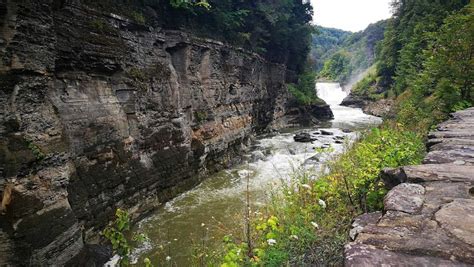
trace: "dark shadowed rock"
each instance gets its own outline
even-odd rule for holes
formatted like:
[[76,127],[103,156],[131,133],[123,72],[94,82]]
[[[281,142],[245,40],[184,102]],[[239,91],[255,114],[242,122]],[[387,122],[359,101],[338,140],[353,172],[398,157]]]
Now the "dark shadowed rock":
[[310,142],[318,140],[317,137],[314,136],[309,133],[305,132],[301,132],[303,133],[299,133],[295,134],[294,139],[297,142],[301,142],[305,143],[306,142]]
[[[113,217],[116,207],[131,209],[133,219],[139,218],[178,194],[198,184],[206,173],[211,173],[240,162],[242,151],[247,149],[252,136],[278,126],[289,105],[286,66],[269,62],[257,54],[213,40],[204,39],[179,31],[165,30],[158,26],[140,24],[113,14],[108,10],[104,13],[82,4],[89,1],[0,1],[0,142],[0,192],[2,196],[0,215],[0,251],[0,266],[63,266],[91,243],[96,243],[99,233]],[[311,114],[327,118],[332,116],[327,105],[307,108]]]
[[330,131],[322,129],[320,131],[322,135],[334,135],[334,133]]

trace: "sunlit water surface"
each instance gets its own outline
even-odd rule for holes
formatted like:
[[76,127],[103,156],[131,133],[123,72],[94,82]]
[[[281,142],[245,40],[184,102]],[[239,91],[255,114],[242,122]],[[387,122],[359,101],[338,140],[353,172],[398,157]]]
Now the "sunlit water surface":
[[[293,140],[294,133],[290,131],[269,137],[258,138],[254,147],[248,156],[249,161],[229,169],[213,174],[198,186],[182,194],[168,202],[150,216],[139,223],[133,230],[144,233],[149,237],[149,241],[145,242],[133,251],[133,259],[137,261],[139,266],[145,257],[151,258],[152,262],[165,263],[170,266],[186,266],[195,265],[192,255],[197,253],[197,248],[207,247],[210,251],[222,246],[222,237],[226,234],[231,233],[238,235],[243,231],[242,220],[246,202],[247,180],[249,189],[251,205],[256,208],[266,204],[270,194],[284,181],[288,181],[294,171],[302,166],[304,162],[316,154],[315,148],[330,144],[334,149],[334,154],[341,151],[343,145],[334,143],[335,136],[343,136],[349,139],[353,139],[356,133],[344,133],[342,129],[358,130],[366,128],[380,123],[380,119],[363,113],[360,109],[338,106],[347,94],[337,83],[317,83],[318,96],[330,104],[334,114],[334,120],[324,129],[334,132],[334,136],[319,136],[319,140],[312,143],[298,143]],[[312,162],[312,164],[305,164],[306,168],[313,168],[317,170],[320,163]],[[305,130],[313,132],[321,128],[315,128]],[[325,158],[320,158],[320,162],[324,162]]]

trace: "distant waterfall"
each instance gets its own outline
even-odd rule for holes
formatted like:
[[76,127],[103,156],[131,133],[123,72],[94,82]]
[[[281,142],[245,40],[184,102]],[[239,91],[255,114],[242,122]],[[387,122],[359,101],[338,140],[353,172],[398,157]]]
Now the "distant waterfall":
[[317,93],[318,97],[322,99],[328,104],[331,106],[338,105],[339,105],[348,94],[347,92],[344,92],[340,85],[337,83],[317,83],[316,85]]
[[341,106],[339,105],[348,94],[348,92],[345,92],[339,83],[326,83],[322,82],[316,84],[316,88],[318,97],[324,100],[328,104],[329,104],[334,115],[334,119],[332,121],[332,127],[337,128],[365,128],[369,125],[376,125],[381,123],[381,119],[377,117],[371,116],[366,114],[359,108],[353,108]]

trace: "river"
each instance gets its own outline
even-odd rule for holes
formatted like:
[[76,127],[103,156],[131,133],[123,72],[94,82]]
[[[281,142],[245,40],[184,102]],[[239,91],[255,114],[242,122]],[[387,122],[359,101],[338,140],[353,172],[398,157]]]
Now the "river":
[[[366,128],[380,123],[380,119],[363,113],[360,109],[345,107],[339,105],[343,99],[347,95],[337,83],[317,83],[316,87],[319,97],[323,99],[330,105],[335,117],[324,129],[333,132],[334,136],[318,135],[319,140],[312,143],[298,143],[293,140],[294,130],[283,131],[278,135],[258,138],[252,150],[248,155],[248,162],[239,165],[212,175],[195,188],[180,195],[167,203],[147,218],[140,222],[133,230],[145,233],[150,239],[134,249],[132,258],[141,262],[146,256],[154,262],[162,263],[167,262],[168,266],[188,266],[193,265],[193,249],[195,255],[198,248],[206,247],[211,251],[222,246],[222,237],[227,233],[240,234],[243,230],[243,214],[245,209],[247,181],[252,205],[255,209],[265,204],[270,193],[283,181],[290,179],[292,173],[303,165],[317,168],[320,163],[304,164],[307,160],[316,154],[315,148],[330,145],[334,147],[334,154],[341,151],[343,145],[335,143],[335,136],[343,136],[350,139],[356,137],[354,132],[348,133],[342,129],[354,131]],[[305,129],[313,132],[322,128]],[[319,160],[324,163],[324,158]]]

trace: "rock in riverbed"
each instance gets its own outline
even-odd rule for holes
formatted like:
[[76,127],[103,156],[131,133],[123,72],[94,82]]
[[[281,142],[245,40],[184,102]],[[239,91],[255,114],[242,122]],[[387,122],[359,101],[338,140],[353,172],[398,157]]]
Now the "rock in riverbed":
[[294,136],[294,140],[297,142],[301,142],[305,143],[306,142],[310,142],[318,140],[317,137],[314,136],[309,133],[305,132],[301,132],[303,133],[298,133]]
[[321,134],[324,135],[334,135],[334,133],[330,131],[326,130],[320,130]]

